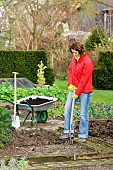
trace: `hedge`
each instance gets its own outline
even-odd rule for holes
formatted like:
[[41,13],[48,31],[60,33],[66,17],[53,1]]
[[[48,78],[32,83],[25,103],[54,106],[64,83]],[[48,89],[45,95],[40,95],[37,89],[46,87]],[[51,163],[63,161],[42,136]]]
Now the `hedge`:
[[[36,83],[37,79],[37,75],[38,65],[42,59],[43,64],[46,66],[47,66],[47,56],[45,51],[41,50],[42,51],[0,51],[0,78],[12,78],[13,76],[12,72],[16,71],[17,72],[19,73],[18,77],[24,77],[28,79],[34,83]],[[47,83],[52,84],[53,84],[54,81],[54,71],[51,71],[49,75],[49,71],[51,69],[47,67],[46,69],[46,73],[48,70],[48,74],[46,74],[44,75],[48,77],[45,77]],[[49,78],[49,77],[53,77],[53,78]]]

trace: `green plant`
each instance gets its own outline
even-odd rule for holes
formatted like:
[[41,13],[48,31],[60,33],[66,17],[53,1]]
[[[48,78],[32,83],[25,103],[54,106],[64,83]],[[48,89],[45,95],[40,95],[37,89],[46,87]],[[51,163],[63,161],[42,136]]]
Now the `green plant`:
[[28,162],[30,162],[24,159],[22,159],[18,161],[17,166],[19,169],[20,170],[26,170],[26,169],[28,165]]
[[40,87],[44,86],[45,82],[44,73],[45,68],[46,68],[48,67],[44,66],[43,62],[41,60],[40,64],[38,64],[39,69],[37,71],[37,78],[38,76],[37,82]]
[[[106,118],[113,117],[113,109],[112,111],[113,108],[105,105],[104,104],[100,104],[96,103],[97,104],[90,104],[89,111],[88,109],[89,114],[89,118],[93,118],[91,119],[98,118]],[[76,120],[80,118],[80,108],[78,104],[76,104],[74,111],[74,119]]]
[[5,160],[1,160],[0,162],[1,166],[0,165],[0,170],[26,170],[28,165],[28,161],[24,159],[22,159],[18,161],[17,159],[13,158],[11,158],[8,163],[7,166]]
[[12,96],[14,96],[13,92],[14,94],[13,89],[9,82],[5,82],[1,84],[0,85],[0,97],[3,98],[7,98],[5,99],[10,100],[14,101],[11,99],[15,98]]
[[113,67],[113,52],[105,51],[107,52],[101,52],[99,53],[99,57],[98,61],[95,66],[93,74],[93,84],[94,88],[98,89],[101,90],[99,89],[106,90],[113,90],[113,73],[112,75]]
[[85,42],[85,47],[87,51],[93,50],[95,48],[99,47],[100,49],[101,45],[103,48],[105,45],[105,48],[108,44],[108,40],[105,32],[102,27],[97,27],[92,29],[92,33],[91,34]]
[[0,108],[0,148],[4,147],[4,143],[10,140],[11,139],[9,135],[10,132],[11,134],[11,124],[12,120],[11,122],[11,117],[7,110],[4,108]]
[[89,111],[89,117],[92,118],[106,118],[113,117],[113,109],[112,111],[113,108],[109,106],[107,106],[103,104],[97,104],[99,103],[91,105],[90,104]]
[[[55,74],[53,69],[48,67],[45,69],[44,75],[45,79],[45,84],[47,85],[51,85],[52,86],[54,82],[55,78]],[[48,77],[48,75],[49,75],[49,76]]]
[[[54,97],[58,98],[58,102],[57,100],[48,110],[48,113],[49,117],[63,117],[64,110],[64,106],[67,98],[68,93],[67,86],[67,82],[65,81],[55,81],[55,85],[54,83],[53,86],[48,87],[48,88],[44,86],[45,87],[39,87],[31,89],[29,89],[17,88],[17,99],[18,99],[33,95],[45,96]],[[94,105],[94,110],[96,113],[95,109],[99,110],[99,107],[102,107],[100,106],[102,105],[106,106],[104,107],[105,109],[109,107],[113,106],[113,102],[112,98],[113,94],[113,91],[101,90],[94,90],[93,93],[91,100],[91,106]],[[7,85],[8,84],[3,84],[5,85],[0,85],[1,90],[1,94],[4,94],[4,98],[9,98],[7,99],[12,100],[12,95],[11,97],[12,91],[12,87]],[[79,118],[79,113],[80,113],[79,109],[79,105],[78,105],[76,110],[75,117],[78,118]],[[105,113],[104,115],[102,110],[101,111],[100,109],[99,114],[102,112],[103,117],[105,117],[107,113],[108,112],[104,112]],[[108,115],[112,117],[113,115],[111,110],[110,108]],[[91,109],[91,116],[93,115],[93,111]],[[101,104],[98,107],[97,109],[97,107],[97,103]],[[8,90],[6,94],[5,92],[7,87]]]
[[[41,96],[44,96],[57,97],[60,102],[65,101],[67,96],[68,92],[69,91],[61,89],[55,84],[52,85],[54,86],[51,86],[48,88],[44,86],[43,87],[39,87],[39,86],[35,88],[26,89],[24,88],[17,88],[17,99],[23,98],[29,96],[33,95],[37,95],[37,94]],[[5,98],[11,101],[13,101],[13,92],[14,94],[12,86],[9,85],[9,83],[2,83],[1,85],[0,83],[0,87],[1,91],[0,92],[2,96],[2,98]]]

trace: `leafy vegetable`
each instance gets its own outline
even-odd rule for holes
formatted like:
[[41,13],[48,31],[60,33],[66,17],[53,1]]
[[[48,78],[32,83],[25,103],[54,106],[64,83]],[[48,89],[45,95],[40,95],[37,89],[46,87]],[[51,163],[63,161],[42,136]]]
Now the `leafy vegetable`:
[[9,141],[11,139],[10,136],[7,135],[11,132],[11,117],[7,110],[4,108],[0,108],[0,148],[2,148],[3,147],[5,142]]

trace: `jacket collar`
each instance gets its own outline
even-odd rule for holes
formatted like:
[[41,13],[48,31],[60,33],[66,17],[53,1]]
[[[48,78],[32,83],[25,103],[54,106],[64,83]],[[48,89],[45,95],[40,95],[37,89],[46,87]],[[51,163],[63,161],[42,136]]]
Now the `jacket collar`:
[[84,55],[81,55],[79,60],[78,61],[78,62],[82,62],[87,55],[86,54],[82,54]]

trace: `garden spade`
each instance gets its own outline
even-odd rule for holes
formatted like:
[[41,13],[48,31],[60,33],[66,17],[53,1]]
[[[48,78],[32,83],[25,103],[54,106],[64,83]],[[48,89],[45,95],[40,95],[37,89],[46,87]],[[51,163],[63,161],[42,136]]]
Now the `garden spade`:
[[15,72],[11,72],[14,74],[14,115],[12,115],[12,126],[16,128],[19,128],[20,127],[20,123],[19,116],[16,116],[16,75],[19,73]]

